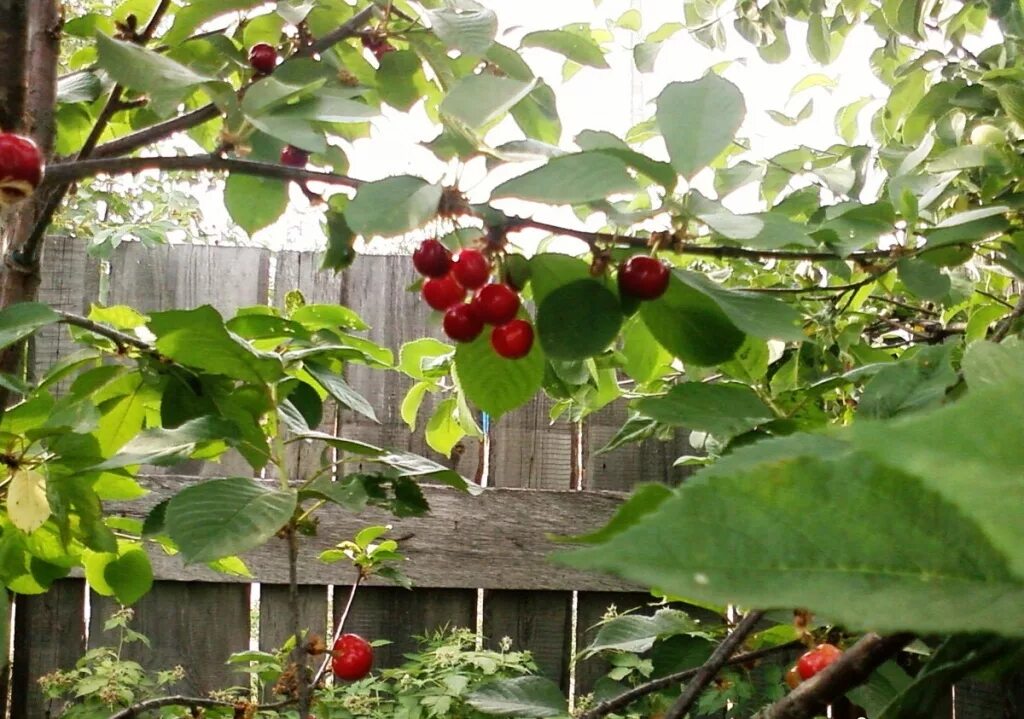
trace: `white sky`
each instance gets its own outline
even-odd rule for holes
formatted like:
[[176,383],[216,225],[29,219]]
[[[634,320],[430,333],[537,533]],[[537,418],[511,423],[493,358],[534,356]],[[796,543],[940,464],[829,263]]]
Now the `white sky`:
[[[867,58],[881,42],[870,28],[856,28],[848,38],[840,58],[824,69],[806,55],[803,25],[794,23],[789,35],[793,53],[787,61],[773,65],[762,62],[753,47],[732,30],[732,16],[723,18],[730,42],[726,52],[710,52],[681,31],[663,46],[653,73],[640,74],[633,65],[631,46],[664,23],[682,21],[682,4],[663,0],[606,0],[595,8],[593,0],[518,0],[514,2],[482,1],[497,12],[500,24],[498,39],[514,48],[526,32],[557,27],[589,18],[592,26],[604,27],[632,7],[641,11],[644,25],[639,33],[617,30],[612,52],[608,56],[610,71],[585,67],[563,84],[561,56],[543,49],[525,49],[522,54],[533,70],[555,89],[563,127],[562,147],[572,148],[572,138],[583,129],[606,130],[621,136],[634,124],[653,115],[653,101],[668,82],[698,79],[710,66],[725,61],[734,62],[723,74],[740,87],[747,101],[747,119],[740,134],[750,140],[755,153],[762,158],[802,144],[822,149],[840,140],[832,125],[837,109],[864,96],[883,98],[886,88],[871,75]],[[423,176],[430,181],[451,180],[456,170],[472,201],[485,199],[489,189],[510,176],[530,169],[526,164],[502,168],[485,178],[482,159],[457,169],[445,165],[416,143],[432,139],[438,131],[417,105],[409,115],[386,109],[383,116],[373,121],[371,136],[345,147],[351,162],[350,175],[369,180],[405,173]],[[319,249],[323,242],[319,228],[320,209],[315,208],[293,187],[291,208],[277,224],[256,234],[251,243],[272,248]],[[504,201],[502,209],[562,224],[580,224],[568,208],[554,208]],[[765,113],[770,109],[793,115],[813,96],[815,114],[795,127],[783,127]],[[206,224],[215,230],[230,225],[219,198],[210,194],[202,200]],[[834,88],[815,87],[791,99],[790,89],[811,73],[824,73],[837,82]],[[493,146],[522,136],[510,118],[493,130],[487,139]],[[755,195],[739,191],[728,202],[735,211],[757,211]],[[644,147],[646,153],[667,160],[661,140]],[[876,104],[871,104],[861,114],[861,125],[866,125]],[[590,224],[600,226],[600,217]]]

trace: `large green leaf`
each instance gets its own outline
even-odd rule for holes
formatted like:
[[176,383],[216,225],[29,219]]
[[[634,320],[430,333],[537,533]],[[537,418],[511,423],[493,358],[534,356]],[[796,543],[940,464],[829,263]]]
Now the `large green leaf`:
[[581,33],[559,30],[548,30],[531,32],[524,36],[521,42],[521,47],[534,47],[547,49],[560,54],[568,59],[581,65],[586,65],[598,68],[608,68],[609,66],[600,47],[592,38]]
[[30,335],[38,329],[58,322],[60,318],[58,314],[48,306],[41,303],[27,302],[11,305],[0,310],[0,349],[12,344]]
[[407,175],[402,175],[362,185],[348,206],[345,215],[348,224],[355,233],[368,237],[375,235],[388,236],[399,235],[421,226],[436,216],[442,190],[439,185],[430,184],[420,178]]
[[113,592],[119,603],[123,605],[132,605],[148,592],[152,586],[154,577],[148,555],[142,549],[136,548],[127,551],[107,564],[103,570],[104,579]]
[[224,193],[224,203],[232,220],[250,235],[276,222],[289,206],[288,183],[278,180],[250,175],[230,174],[225,182]]
[[298,495],[292,490],[270,489],[248,478],[218,479],[187,487],[172,498],[167,507],[165,520],[167,533],[178,546],[186,563],[206,562],[247,551],[265,542],[286,524],[295,509]]
[[191,310],[174,310],[151,313],[148,325],[157,338],[156,347],[161,354],[181,364],[245,381],[261,383],[283,376],[283,365],[276,355],[258,352],[225,328],[223,317],[211,306],[205,305]]
[[490,331],[485,331],[474,342],[457,344],[455,355],[455,367],[459,382],[467,398],[494,419],[528,402],[542,385],[544,373],[544,355],[539,342],[535,342],[529,354],[521,359],[506,359],[496,353],[490,343]]
[[593,640],[583,651],[586,656],[602,651],[613,650],[636,653],[643,653],[650,649],[657,639],[682,634],[706,636],[705,632],[697,622],[684,612],[676,609],[665,608],[657,611],[654,615],[648,616],[633,614],[618,616],[602,625]]
[[115,81],[133,90],[150,93],[165,94],[172,90],[185,91],[212,81],[215,79],[201,75],[191,69],[155,52],[144,48],[137,44],[113,39],[100,33],[97,37],[97,44],[99,64]]
[[958,376],[951,363],[951,355],[956,345],[950,344],[923,348],[914,354],[883,368],[866,383],[858,407],[861,416],[872,418],[886,418],[908,412],[936,406],[944,400],[947,390],[958,382]]
[[620,159],[601,151],[591,151],[562,156],[551,159],[543,166],[507,181],[498,186],[492,193],[493,198],[511,197],[553,204],[574,204],[602,200],[613,194],[637,191],[638,186],[628,173],[626,163]]
[[558,685],[546,678],[538,676],[525,676],[489,682],[481,686],[469,694],[466,699],[467,703],[479,711],[489,715],[509,717],[536,718],[562,716],[568,713],[567,702]]
[[680,174],[689,179],[706,166],[730,145],[744,118],[745,107],[742,95],[735,85],[715,74],[709,74],[696,81],[670,83],[657,98],[657,123],[666,143],[672,164]]
[[432,30],[449,48],[453,48],[469,55],[482,56],[487,52],[494,42],[498,27],[498,21],[495,12],[471,0],[458,0],[447,7],[426,11]]
[[691,288],[704,294],[716,303],[721,310],[739,329],[756,337],[794,341],[802,340],[804,336],[798,324],[801,316],[794,308],[778,299],[760,294],[739,292],[726,288],[698,273],[686,270],[677,269],[672,272],[679,280]]
[[171,27],[161,39],[165,44],[176,45],[187,39],[200,25],[218,16],[240,10],[245,10],[263,4],[262,0],[192,0],[186,5],[178,9],[174,16],[174,21]]
[[662,346],[672,354],[685,362],[700,366],[711,366],[730,359],[743,344],[745,336],[712,299],[679,280],[674,274],[666,292],[659,300],[641,303],[640,314],[646,326]]
[[375,422],[378,421],[373,408],[366,399],[349,385],[342,376],[324,368],[311,364],[307,364],[306,369],[323,387],[333,398],[343,406],[354,411]]
[[547,294],[537,308],[536,323],[538,336],[545,353],[549,356],[558,359],[583,359],[598,354],[606,349],[617,336],[622,323],[623,317],[618,298],[605,284],[595,279],[588,278],[574,281],[557,288]]
[[151,464],[162,466],[174,464],[186,459],[201,445],[208,442],[231,440],[238,436],[238,431],[234,424],[218,417],[201,417],[184,423],[174,429],[154,428],[145,430],[121,448],[116,455],[93,468],[98,470],[118,468],[142,464]]
[[[1024,446],[1017,435],[1024,420],[1024,405],[1015,400],[1024,393],[1024,380],[1014,373],[998,382],[971,387],[964,398],[951,405],[889,421],[864,422],[841,435],[847,441],[809,437],[772,441],[741,449],[685,484],[655,512],[603,545],[565,557],[566,562],[582,568],[610,570],[630,580],[655,585],[667,592],[706,601],[768,607],[802,606],[851,628],[936,633],[985,631],[1024,637],[1024,529],[1018,513],[1024,498]],[[736,532],[708,532],[708,527],[742,527]],[[824,507],[842,508],[842,519]]]
[[673,386],[665,395],[641,398],[633,403],[633,408],[644,415],[662,423],[708,432],[720,437],[730,437],[748,430],[775,418],[774,414],[750,387],[740,384],[713,384],[698,382],[684,382]]
[[466,76],[454,85],[440,105],[440,111],[471,128],[479,128],[497,119],[530,93],[536,85],[536,81],[523,82],[508,78],[495,76],[488,74]]

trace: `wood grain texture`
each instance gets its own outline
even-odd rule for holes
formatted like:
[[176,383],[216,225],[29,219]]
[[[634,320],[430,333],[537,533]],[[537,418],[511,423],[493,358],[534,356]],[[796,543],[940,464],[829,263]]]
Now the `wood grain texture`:
[[56,581],[44,595],[19,595],[16,600],[16,621],[14,631],[14,661],[11,682],[11,717],[40,718],[47,716],[48,705],[39,689],[37,678],[58,669],[71,669],[85,651],[85,628],[84,610],[85,582],[78,579],[65,579]]
[[542,673],[565,689],[569,686],[569,666],[572,632],[572,592],[542,591],[497,591],[485,593],[483,620],[483,631],[486,645],[491,648],[497,648],[505,636],[512,640],[512,650],[530,650]]
[[[614,577],[571,570],[547,561],[548,553],[563,547],[550,542],[545,536],[554,526],[568,532],[585,532],[601,527],[623,499],[619,493],[559,492],[541,490],[489,489],[476,497],[452,489],[425,485],[423,489],[433,511],[419,518],[397,518],[383,511],[369,509],[358,515],[330,507],[319,511],[321,534],[303,541],[300,549],[299,582],[304,585],[342,584],[349,581],[350,568],[342,562],[326,565],[315,559],[318,553],[371,524],[393,524],[391,536],[402,538],[401,550],[410,560],[404,569],[416,585],[425,587],[539,590],[587,590],[612,591],[636,588]],[[141,479],[151,493],[136,501],[107,504],[108,511],[131,517],[143,518],[150,508],[177,492],[182,486],[196,482],[194,477],[152,476]],[[283,540],[273,539],[244,557],[257,582],[287,584],[287,555]],[[150,551],[156,577],[182,581],[247,582],[252,580],[218,574],[202,565],[183,566],[180,558]]]
[[[226,318],[231,317],[241,307],[268,304],[270,252],[264,249],[226,246],[194,245],[170,245],[148,248],[139,243],[129,242],[120,245],[110,259],[110,276],[109,305],[125,304],[144,312],[178,309],[190,309],[207,304],[212,306]],[[199,476],[222,476],[249,475],[252,469],[236,450],[229,450],[216,462],[187,461],[177,465],[172,471]]]
[[[100,273],[100,263],[87,255],[85,240],[66,237],[48,237],[44,242],[41,258],[41,268],[38,301],[43,302],[58,310],[80,314],[87,314],[91,303],[98,301]],[[63,325],[55,325],[42,329],[33,336],[31,369],[33,378],[43,376],[48,368],[77,348],[67,327]],[[66,385],[66,381],[61,384],[61,389]]]
[[[385,587],[361,587],[358,591],[344,631],[358,634],[369,641],[387,640],[393,643],[375,648],[374,668],[379,669],[399,666],[405,661],[404,655],[419,648],[415,637],[429,634],[441,628],[475,628],[476,592],[472,590],[456,589],[416,588],[409,590],[389,586]],[[350,585],[335,587],[335,616],[340,615]]]
[[[405,290],[419,278],[414,269],[410,257],[401,255],[381,256],[363,255],[342,276],[346,301],[370,326],[368,338],[393,350],[397,362],[402,343],[429,335],[444,340],[434,312],[423,302],[418,293]],[[400,416],[401,401],[415,381],[397,372],[384,372],[352,364],[347,371],[349,382],[371,402],[379,420],[379,425],[351,412],[342,412],[339,432],[344,436],[384,446],[411,451],[431,458],[455,469],[465,477],[472,478],[477,475],[481,441],[466,437],[450,459],[429,448],[424,440],[423,429],[439,401],[435,395],[427,395],[420,410],[416,431],[411,432]]]
[[[215,584],[157,581],[150,592],[134,605],[135,616],[129,626],[149,638],[151,647],[136,643],[127,646],[124,654],[148,669],[165,670],[180,665],[185,671],[185,678],[169,690],[192,696],[205,696],[211,691],[237,686],[248,686],[248,676],[232,670],[226,663],[230,654],[249,649],[249,586],[245,584]],[[119,606],[113,599],[93,594],[90,624],[90,646],[116,645],[116,634],[102,632],[104,623]]]
[[564,421],[552,424],[549,414],[553,402],[545,396],[539,396],[522,407],[503,416],[493,423],[490,430],[490,442],[488,483],[492,486],[550,489],[571,489],[578,470],[573,458],[573,434],[575,426]]

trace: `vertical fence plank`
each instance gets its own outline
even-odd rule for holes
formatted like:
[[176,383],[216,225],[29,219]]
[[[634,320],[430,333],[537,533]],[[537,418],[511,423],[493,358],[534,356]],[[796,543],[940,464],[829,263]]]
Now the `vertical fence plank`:
[[[426,335],[441,338],[439,328],[430,324],[431,311],[417,294],[405,291],[418,277],[408,256],[365,256],[360,257],[343,275],[346,302],[370,325],[369,339],[394,350],[396,359],[402,344]],[[341,431],[345,436],[424,455],[453,468],[466,477],[475,478],[479,464],[480,440],[465,438],[461,448],[449,459],[435,452],[426,445],[422,430],[438,401],[432,394],[426,397],[421,408],[416,432],[411,432],[400,416],[400,403],[414,381],[396,372],[382,372],[353,364],[348,371],[348,378],[353,387],[370,400],[380,421],[378,425],[350,412],[344,412],[341,419]]]
[[[358,591],[344,631],[362,635],[367,641],[390,640],[391,644],[375,648],[375,669],[400,666],[405,660],[403,655],[417,649],[416,635],[425,635],[444,627],[452,628],[460,627],[472,629],[475,625],[476,595],[475,590],[449,589],[405,589],[393,587],[361,587]],[[336,586],[335,591],[334,613],[336,621],[344,607],[350,586]]]
[[14,630],[14,661],[12,680],[11,716],[19,718],[40,718],[49,716],[47,705],[37,683],[38,678],[57,669],[71,669],[85,651],[85,627],[84,612],[85,582],[77,579],[65,579],[56,581],[44,595],[18,595],[16,602],[16,618]]
[[[240,307],[266,304],[268,299],[270,252],[259,248],[198,245],[170,245],[148,248],[139,243],[122,243],[110,259],[110,304],[127,304],[143,312],[177,309],[189,309],[208,304],[229,318]],[[230,450],[217,462],[188,461],[171,468],[174,473],[202,476],[252,475],[252,469],[236,450]],[[148,473],[160,474],[170,470],[157,468],[145,468]]]
[[531,651],[541,672],[564,688],[568,688],[569,682],[568,656],[571,648],[571,593],[556,591],[500,591],[486,593],[483,620],[483,630],[488,646],[497,647],[506,636],[512,640],[512,649],[517,650],[527,649]]
[[[88,256],[84,240],[65,237],[48,237],[44,242],[41,258],[41,270],[38,300],[59,310],[81,314],[86,314],[91,303],[98,300],[100,272],[99,262]],[[34,377],[42,377],[48,368],[60,359],[74,351],[75,347],[67,327],[62,325],[42,328],[33,338],[31,371]]]
[[[309,304],[345,304],[342,280],[333,273],[320,271],[320,254],[308,252],[279,252],[277,256],[277,263],[275,275],[273,305],[283,310],[287,293],[298,289]],[[288,470],[292,478],[305,478],[320,468],[323,446],[318,443],[295,443],[288,447]],[[323,418],[319,429],[330,434],[335,434],[338,416],[336,405],[328,402],[324,408]],[[375,403],[375,398],[370,397],[371,403]]]
[[[248,686],[248,675],[234,671],[225,663],[231,653],[247,650],[249,646],[249,585],[157,581],[150,592],[133,607],[135,614],[130,626],[150,639],[150,648],[136,642],[125,649],[125,656],[152,670],[166,670],[180,665],[185,671],[185,678],[170,690],[192,696],[205,696],[211,691],[237,686]],[[104,623],[119,607],[114,600],[93,594],[90,624],[90,647],[116,644],[116,634],[102,631]]]

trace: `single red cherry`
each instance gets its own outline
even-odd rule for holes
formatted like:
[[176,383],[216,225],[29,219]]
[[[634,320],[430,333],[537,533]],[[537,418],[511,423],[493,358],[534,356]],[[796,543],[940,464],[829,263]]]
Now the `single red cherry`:
[[809,679],[823,670],[838,659],[842,655],[842,651],[834,645],[825,643],[817,646],[802,655],[797,661],[796,668],[801,678],[805,680]]
[[638,255],[630,258],[620,265],[618,273],[618,284],[621,293],[642,300],[652,300],[662,296],[668,287],[670,276],[668,267],[655,258],[647,256]]
[[480,251],[472,248],[460,250],[452,259],[452,273],[457,281],[468,289],[478,289],[486,283],[490,275],[491,267],[490,260]]
[[373,659],[373,648],[365,639],[355,634],[342,634],[334,644],[332,655],[332,669],[335,677],[343,680],[354,681],[361,679],[368,675],[372,667]]
[[472,303],[483,322],[493,325],[504,325],[515,318],[520,306],[520,299],[516,291],[507,285],[501,284],[490,284],[481,288],[474,297]]
[[278,58],[277,50],[268,43],[257,43],[250,48],[249,57],[249,64],[255,71],[263,75],[268,75],[272,73],[276,66]]
[[412,257],[414,266],[421,275],[434,278],[446,276],[451,266],[452,258],[450,251],[442,243],[435,239],[427,239],[422,242],[414,252]]
[[376,35],[363,35],[361,38],[362,45],[373,53],[376,59],[380,61],[383,56],[388,53],[397,50],[384,37]]
[[12,204],[23,200],[32,194],[41,181],[44,170],[44,161],[37,145],[29,138],[11,133],[0,133],[0,206]]
[[458,342],[471,342],[479,336],[483,329],[484,323],[472,304],[463,303],[454,305],[445,312],[442,323],[445,334],[450,338]]
[[516,359],[524,357],[530,352],[533,344],[534,333],[532,325],[527,320],[515,319],[508,323],[494,328],[491,334],[491,344],[498,355],[508,359]]
[[450,274],[442,278],[433,278],[426,280],[423,284],[421,292],[424,299],[431,308],[443,311],[464,300],[466,295],[466,290]]
[[308,164],[310,157],[310,153],[306,151],[291,145],[287,145],[282,151],[280,157],[281,164],[292,167],[303,168]]

